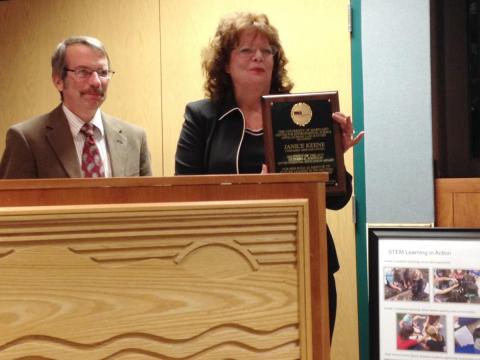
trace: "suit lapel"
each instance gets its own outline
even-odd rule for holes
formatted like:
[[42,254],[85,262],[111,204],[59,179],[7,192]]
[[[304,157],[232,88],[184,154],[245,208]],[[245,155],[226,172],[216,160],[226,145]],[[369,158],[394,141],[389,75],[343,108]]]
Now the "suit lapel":
[[120,123],[116,121],[106,114],[102,113],[102,119],[104,127],[106,140],[109,154],[113,177],[125,176],[125,169],[127,158],[127,138],[123,134],[123,130]]
[[61,106],[61,105],[53,110],[46,124],[46,136],[47,140],[56,154],[61,164],[69,177],[74,178],[82,177],[81,171],[78,158],[68,122]]

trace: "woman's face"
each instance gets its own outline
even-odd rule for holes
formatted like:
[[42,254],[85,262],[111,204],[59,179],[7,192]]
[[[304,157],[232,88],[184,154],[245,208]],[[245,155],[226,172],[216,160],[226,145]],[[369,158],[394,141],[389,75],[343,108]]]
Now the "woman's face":
[[254,30],[245,30],[240,34],[238,46],[231,51],[229,63],[226,66],[225,70],[231,77],[236,95],[244,91],[251,91],[253,85],[257,89],[261,90],[262,94],[268,94],[270,89],[274,61],[274,57],[276,50],[269,43],[266,37],[262,34]]

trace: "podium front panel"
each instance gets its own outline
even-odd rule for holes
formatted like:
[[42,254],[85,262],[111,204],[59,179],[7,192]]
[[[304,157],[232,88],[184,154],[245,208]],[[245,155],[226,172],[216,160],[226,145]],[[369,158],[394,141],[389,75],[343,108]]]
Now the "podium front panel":
[[177,359],[269,359],[276,360],[313,359],[310,260],[309,211],[308,200],[285,200],[223,201],[104,205],[51,206],[0,208],[0,359],[32,358],[55,359],[121,359],[131,357]]

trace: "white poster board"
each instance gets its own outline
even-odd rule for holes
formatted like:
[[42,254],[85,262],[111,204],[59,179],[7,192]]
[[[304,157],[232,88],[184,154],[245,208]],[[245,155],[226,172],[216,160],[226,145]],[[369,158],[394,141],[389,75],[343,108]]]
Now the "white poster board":
[[372,359],[387,360],[418,359],[446,359],[450,360],[471,359],[480,359],[480,230],[379,228],[369,230],[370,306]]

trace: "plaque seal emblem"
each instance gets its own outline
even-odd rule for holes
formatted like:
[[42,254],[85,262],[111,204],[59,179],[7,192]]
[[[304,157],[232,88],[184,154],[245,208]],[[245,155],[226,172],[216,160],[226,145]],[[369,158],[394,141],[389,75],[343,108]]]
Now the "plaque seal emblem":
[[312,118],[312,109],[307,103],[301,102],[298,103],[294,104],[291,110],[291,116],[292,120],[296,125],[304,127],[305,126],[310,123],[310,122]]

